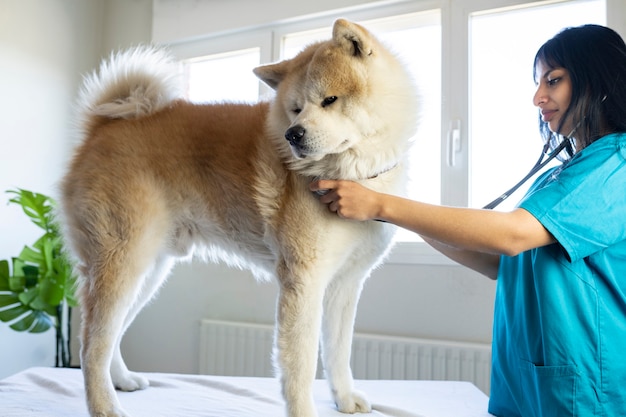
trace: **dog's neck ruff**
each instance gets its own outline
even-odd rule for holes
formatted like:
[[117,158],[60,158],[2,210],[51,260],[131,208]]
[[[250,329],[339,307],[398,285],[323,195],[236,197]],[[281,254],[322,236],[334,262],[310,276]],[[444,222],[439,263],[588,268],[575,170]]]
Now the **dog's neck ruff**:
[[[397,167],[397,166],[401,163],[397,162],[396,163],[368,177],[360,179],[355,179],[355,181],[359,181],[372,180],[390,171],[391,171]],[[318,190],[313,192],[319,196],[321,196],[325,194],[331,190]],[[319,175],[315,177],[314,176],[313,181],[317,181],[323,179],[323,177]]]
[[[400,162],[397,162],[392,165],[370,176],[363,178],[359,179],[355,179],[355,181],[362,181],[374,179],[386,173],[391,171],[397,167],[398,167],[399,163]],[[325,194],[330,190],[324,189],[321,190],[319,190],[315,191],[316,194],[321,196]],[[322,179],[326,179],[322,176],[317,176],[312,179],[315,181]]]
[[332,175],[317,175],[312,179],[317,180],[326,179],[341,180],[364,181],[374,179],[386,173],[391,171],[399,166],[399,162],[395,162],[395,163],[371,175],[366,176],[359,178],[360,177],[354,178],[338,178]]
[[382,170],[377,173],[366,178],[361,179],[363,180],[374,179],[381,175],[393,170],[394,169],[399,165],[399,162],[395,162],[395,163],[388,167]]

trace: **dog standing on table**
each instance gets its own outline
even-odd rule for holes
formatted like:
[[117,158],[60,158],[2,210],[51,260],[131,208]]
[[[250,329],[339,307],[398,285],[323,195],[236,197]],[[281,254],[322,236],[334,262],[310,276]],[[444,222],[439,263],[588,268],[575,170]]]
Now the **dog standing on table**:
[[137,314],[161,285],[176,259],[196,254],[251,270],[259,279],[276,278],[280,287],[276,313],[275,358],[289,417],[316,417],[312,393],[320,338],[325,372],[338,409],[345,413],[368,412],[372,409],[364,395],[354,390],[349,362],[355,313],[363,282],[389,251],[395,228],[385,223],[344,221],[328,211],[307,188],[314,178],[351,179],[377,190],[399,194],[405,190],[407,150],[416,125],[417,99],[411,78],[396,58],[363,27],[344,20],[335,21],[331,40],[310,45],[293,59],[256,68],[254,73],[277,92],[273,101],[256,104],[194,104],[178,99],[174,81],[178,71],[164,52],[143,46],[114,56],[86,80],[80,102],[83,139],[62,182],[61,215],[65,237],[80,274],[79,295],[83,313],[81,358],[88,406],[92,417],[126,417],[113,388],[128,391],[146,388],[149,380],[127,369],[120,352],[120,339]]

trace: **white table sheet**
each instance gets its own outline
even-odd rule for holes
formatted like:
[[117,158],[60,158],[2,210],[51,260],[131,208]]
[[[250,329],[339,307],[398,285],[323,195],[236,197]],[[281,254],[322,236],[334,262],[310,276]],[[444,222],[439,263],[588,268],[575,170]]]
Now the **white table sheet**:
[[[146,373],[151,385],[148,389],[130,393],[118,392],[121,403],[133,417],[284,417],[284,406],[278,381],[270,378],[233,377],[155,373]],[[366,392],[373,406],[372,414],[357,414],[362,416],[415,417],[488,417],[487,407],[488,397],[471,383],[443,381],[395,381],[361,380],[355,382],[356,388]],[[46,368],[41,367],[26,370],[0,381],[0,417],[88,417],[84,396],[82,373],[78,369]],[[347,416],[336,410],[325,380],[315,380],[314,394],[319,417],[336,417]]]

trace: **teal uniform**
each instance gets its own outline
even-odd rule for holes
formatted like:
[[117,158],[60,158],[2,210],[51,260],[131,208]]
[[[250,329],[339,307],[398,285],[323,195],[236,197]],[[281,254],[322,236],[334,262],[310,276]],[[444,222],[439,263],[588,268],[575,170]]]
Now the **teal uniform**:
[[496,416],[509,417],[626,416],[626,134],[611,134],[593,143],[575,155],[567,165],[549,170],[537,179],[519,206],[532,214],[555,238],[557,243],[528,251],[514,257],[502,256],[499,268],[494,316],[492,377],[489,411]]

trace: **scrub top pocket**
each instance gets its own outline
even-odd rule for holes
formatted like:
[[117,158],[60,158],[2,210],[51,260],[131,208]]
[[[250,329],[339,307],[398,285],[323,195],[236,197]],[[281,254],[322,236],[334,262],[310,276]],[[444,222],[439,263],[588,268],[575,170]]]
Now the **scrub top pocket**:
[[523,392],[521,408],[523,417],[580,417],[575,412],[576,393],[578,378],[577,367],[573,365],[559,366],[538,366],[530,362],[521,360],[520,365],[520,386]]

